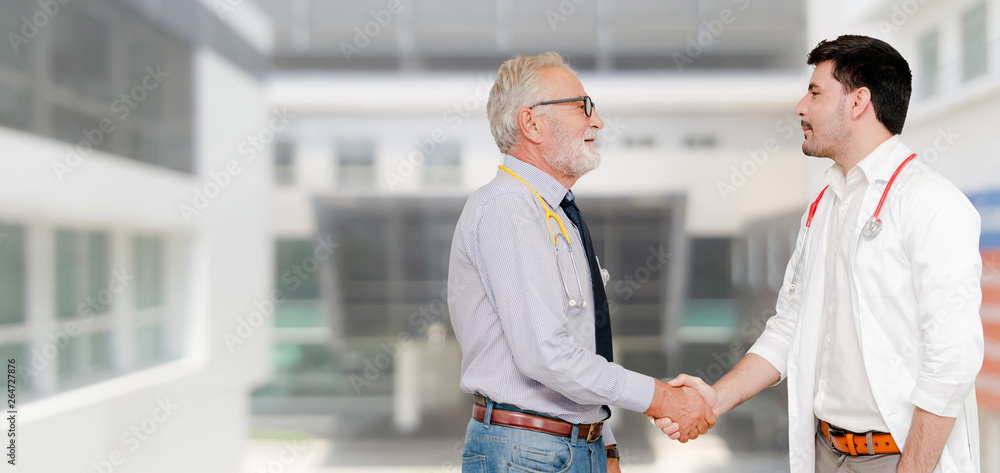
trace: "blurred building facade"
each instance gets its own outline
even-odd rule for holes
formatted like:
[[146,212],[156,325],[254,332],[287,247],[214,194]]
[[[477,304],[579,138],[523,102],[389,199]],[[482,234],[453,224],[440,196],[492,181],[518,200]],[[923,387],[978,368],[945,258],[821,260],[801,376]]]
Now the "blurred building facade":
[[[465,196],[494,177],[502,158],[490,135],[484,110],[496,68],[514,53],[563,52],[575,67],[606,125],[600,136],[603,165],[574,186],[611,276],[611,297],[619,309],[615,317],[616,356],[626,367],[661,377],[687,372],[725,370],[732,366],[731,340],[741,330],[734,278],[742,277],[733,242],[747,223],[777,211],[793,211],[806,199],[805,164],[798,149],[798,121],[791,112],[806,81],[800,62],[804,43],[786,38],[804,36],[804,7],[796,2],[751,3],[734,1],[663,5],[646,2],[492,2],[463,5],[373,1],[339,9],[336,21],[321,21],[326,2],[259,2],[276,20],[275,71],[269,83],[270,102],[300,117],[277,141],[274,179],[275,284],[296,294],[275,315],[275,380],[254,395],[254,411],[263,429],[302,429],[349,443],[353,437],[410,438],[440,435],[461,436],[463,426],[441,426],[441,417],[465,419],[469,401],[458,389],[460,351],[450,331],[444,295],[451,238]],[[295,266],[326,240],[338,245],[334,257],[307,279],[295,274]],[[782,423],[777,419],[762,432],[780,432]],[[780,402],[767,410],[782,415]]]
[[261,84],[268,67],[271,33],[267,19],[251,5],[221,16],[210,1],[80,0],[0,3],[0,27],[6,41],[0,49],[0,142],[5,153],[0,166],[0,352],[16,367],[17,467],[33,472],[119,472],[234,471],[242,458],[248,422],[248,392],[270,374],[270,326],[256,320],[254,302],[270,300],[271,245],[268,195],[271,160],[265,131],[275,124]]
[[[659,378],[687,372],[716,380],[740,358],[770,316],[802,210],[821,187],[828,161],[802,157],[795,104],[807,87],[806,53],[818,40],[856,31],[889,40],[911,62],[916,88],[904,138],[919,156],[977,200],[986,232],[1000,233],[995,207],[1000,161],[992,155],[990,125],[1000,106],[1000,6],[998,0],[694,1],[594,0],[459,2],[291,0],[77,0],[73,2],[6,2],[0,6],[0,28],[11,45],[0,48],[0,140],[9,156],[0,162],[0,353],[16,360],[24,382],[19,385],[21,457],[35,461],[28,471],[236,471],[249,431],[294,430],[347,441],[326,462],[335,468],[364,456],[390,464],[383,452],[437,449],[414,439],[460,438],[469,406],[458,388],[460,352],[450,331],[444,291],[452,232],[466,195],[492,178],[501,161],[484,115],[488,92],[499,63],[513,55],[558,50],[574,64],[606,125],[599,138],[604,163],[574,186],[611,277],[611,297],[616,306],[616,360]],[[719,427],[731,448],[781,450],[785,414],[781,387],[743,406]],[[1000,416],[987,405],[982,410],[984,471],[1000,471]],[[642,420],[616,413],[620,437],[633,446],[644,443]],[[1000,296],[991,289],[984,298],[984,318],[996,323]],[[984,374],[1000,379],[1000,350],[989,348]],[[998,284],[1000,265],[986,257],[984,285]],[[1000,399],[992,381],[979,383],[981,399]],[[639,464],[650,456],[638,446],[631,448]],[[251,471],[285,461],[274,456]]]

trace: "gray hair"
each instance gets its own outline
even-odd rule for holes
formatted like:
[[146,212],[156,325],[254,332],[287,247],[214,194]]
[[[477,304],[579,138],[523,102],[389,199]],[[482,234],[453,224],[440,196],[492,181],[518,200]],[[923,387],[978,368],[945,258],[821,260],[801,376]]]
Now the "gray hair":
[[542,92],[539,83],[541,69],[547,67],[558,67],[563,68],[575,74],[574,70],[565,61],[559,53],[549,51],[535,56],[525,56],[517,55],[503,63],[499,69],[487,103],[487,111],[491,132],[500,151],[506,154],[518,143],[520,130],[517,121],[517,112],[521,109],[542,100]]

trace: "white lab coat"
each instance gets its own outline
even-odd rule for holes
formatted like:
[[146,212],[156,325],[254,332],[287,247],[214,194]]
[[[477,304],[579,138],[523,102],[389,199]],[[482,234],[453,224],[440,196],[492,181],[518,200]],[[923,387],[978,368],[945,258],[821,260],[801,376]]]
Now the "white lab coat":
[[[980,228],[979,215],[960,190],[917,159],[910,162],[895,181],[881,210],[882,232],[872,239],[862,235],[862,227],[873,213],[890,176],[911,151],[900,143],[872,173],[862,201],[856,227],[857,242],[850,253],[852,307],[864,360],[866,373],[882,417],[900,448],[905,448],[915,406],[957,419],[935,472],[979,472],[978,417],[973,383],[983,361],[983,333],[979,315],[981,260],[978,249]],[[795,257],[789,262],[776,305],[776,312],[750,351],[763,357],[788,379],[790,464],[792,473],[813,472],[815,464],[814,438],[817,422],[813,413],[817,350],[821,337],[827,227],[835,197],[828,191],[818,206],[805,244],[801,277],[794,295],[788,293]],[[804,244],[800,229],[796,252]]]

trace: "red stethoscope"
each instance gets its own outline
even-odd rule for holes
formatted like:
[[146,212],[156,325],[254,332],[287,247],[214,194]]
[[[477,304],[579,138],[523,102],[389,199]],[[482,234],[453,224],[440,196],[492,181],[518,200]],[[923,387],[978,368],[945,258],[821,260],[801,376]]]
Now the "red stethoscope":
[[[879,202],[873,214],[866,223],[863,229],[863,234],[869,238],[873,238],[878,235],[882,227],[882,222],[879,216],[882,207],[888,193],[894,181],[900,172],[909,162],[915,158],[916,154],[912,154],[899,165],[890,178],[883,192]],[[800,245],[789,289],[789,294],[794,294],[800,274],[804,249],[805,249],[806,237],[811,226],[811,222],[816,212],[819,203],[825,192],[829,186],[826,186],[819,194],[815,200],[810,205],[805,226],[802,232],[802,244]]]

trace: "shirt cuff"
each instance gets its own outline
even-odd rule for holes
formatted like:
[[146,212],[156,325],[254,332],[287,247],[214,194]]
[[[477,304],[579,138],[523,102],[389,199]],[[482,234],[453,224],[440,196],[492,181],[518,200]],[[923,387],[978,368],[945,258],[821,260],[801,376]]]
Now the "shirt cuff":
[[652,377],[639,373],[625,369],[623,369],[624,376],[622,393],[619,397],[612,405],[625,409],[641,413],[648,410],[653,400],[655,388],[655,381]]
[[945,383],[926,378],[919,378],[909,398],[914,405],[926,411],[938,416],[955,418],[960,415],[974,383],[959,384]]
[[787,372],[787,365],[784,357],[780,356],[773,350],[766,346],[759,340],[748,350],[748,354],[751,353],[755,354],[761,357],[770,364],[778,371],[780,376],[778,381],[774,384],[776,385],[785,379]]
[[617,443],[610,427],[606,422],[602,428],[602,435],[603,441],[605,446],[613,445]]

